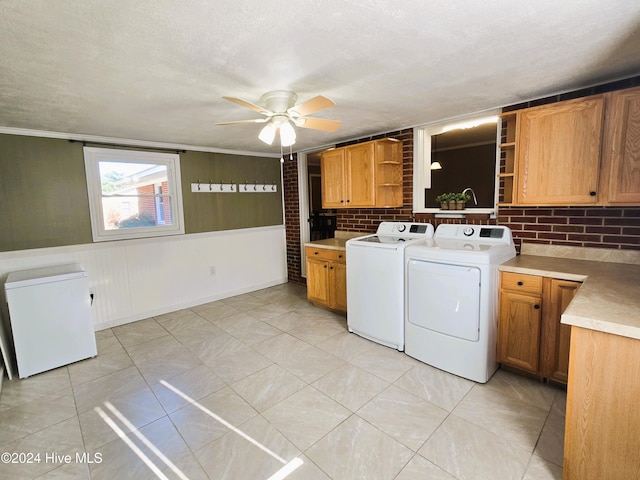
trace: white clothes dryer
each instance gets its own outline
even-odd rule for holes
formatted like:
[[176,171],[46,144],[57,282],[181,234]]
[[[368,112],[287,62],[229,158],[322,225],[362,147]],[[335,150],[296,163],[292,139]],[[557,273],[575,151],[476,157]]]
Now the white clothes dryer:
[[380,344],[404,351],[404,250],[407,246],[432,237],[434,233],[434,227],[430,223],[383,222],[378,226],[377,233],[350,239],[346,243],[347,297],[347,322],[349,331]]
[[503,226],[482,226],[441,224],[436,230],[433,238],[407,247],[405,251],[406,290],[405,295],[405,353],[425,363],[453,374],[481,383],[486,383],[498,367],[496,360],[498,292],[499,277],[498,266],[516,255],[510,229]]

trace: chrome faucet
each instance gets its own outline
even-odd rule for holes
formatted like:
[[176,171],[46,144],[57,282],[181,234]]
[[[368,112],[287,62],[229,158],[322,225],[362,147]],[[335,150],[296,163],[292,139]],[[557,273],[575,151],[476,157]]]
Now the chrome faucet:
[[478,204],[475,192],[474,191],[472,188],[468,187],[463,190],[462,193],[465,194],[469,191],[471,192],[473,197],[474,203],[475,205],[479,205]]

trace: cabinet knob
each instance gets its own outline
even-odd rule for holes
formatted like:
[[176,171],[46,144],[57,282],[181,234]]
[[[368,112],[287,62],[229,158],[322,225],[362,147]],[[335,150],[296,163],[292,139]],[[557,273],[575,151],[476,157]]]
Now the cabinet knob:
[[536,304],[535,306],[534,304],[534,309],[540,309],[540,305]]
[[333,270],[334,267],[332,267],[334,266],[330,267],[330,270]]
[[316,251],[315,250],[314,255],[318,255],[319,253],[320,252]]
[[523,282],[522,281],[518,281],[517,284],[519,286],[523,286]]
[[591,196],[596,196],[597,192],[596,194],[596,191],[590,191],[589,194]]
[[344,203],[344,200],[340,200],[341,203]]
[[338,257],[339,258],[343,258],[343,255],[339,254]]
[[327,267],[327,265],[325,265],[322,267],[326,269]]

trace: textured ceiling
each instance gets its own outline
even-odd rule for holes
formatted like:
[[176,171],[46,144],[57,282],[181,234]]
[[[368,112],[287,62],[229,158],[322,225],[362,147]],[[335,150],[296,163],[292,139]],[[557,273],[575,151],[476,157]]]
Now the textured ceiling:
[[636,0],[530,0],[393,0],[189,0],[0,0],[0,126],[268,153],[280,151],[257,140],[260,125],[216,126],[216,122],[256,118],[261,115],[221,99],[231,95],[257,104],[262,94],[273,89],[295,90],[301,102],[321,93],[337,102],[337,106],[312,115],[343,121],[341,128],[332,134],[299,128],[296,151],[476,112],[640,74],[640,2]]

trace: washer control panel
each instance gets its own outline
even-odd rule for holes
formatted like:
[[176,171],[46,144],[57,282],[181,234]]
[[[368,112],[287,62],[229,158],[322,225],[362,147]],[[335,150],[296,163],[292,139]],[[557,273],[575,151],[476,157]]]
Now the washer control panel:
[[432,224],[428,223],[398,222],[381,222],[375,234],[380,235],[397,235],[401,234],[409,238],[423,237],[427,238],[431,238],[434,232],[434,228]]

